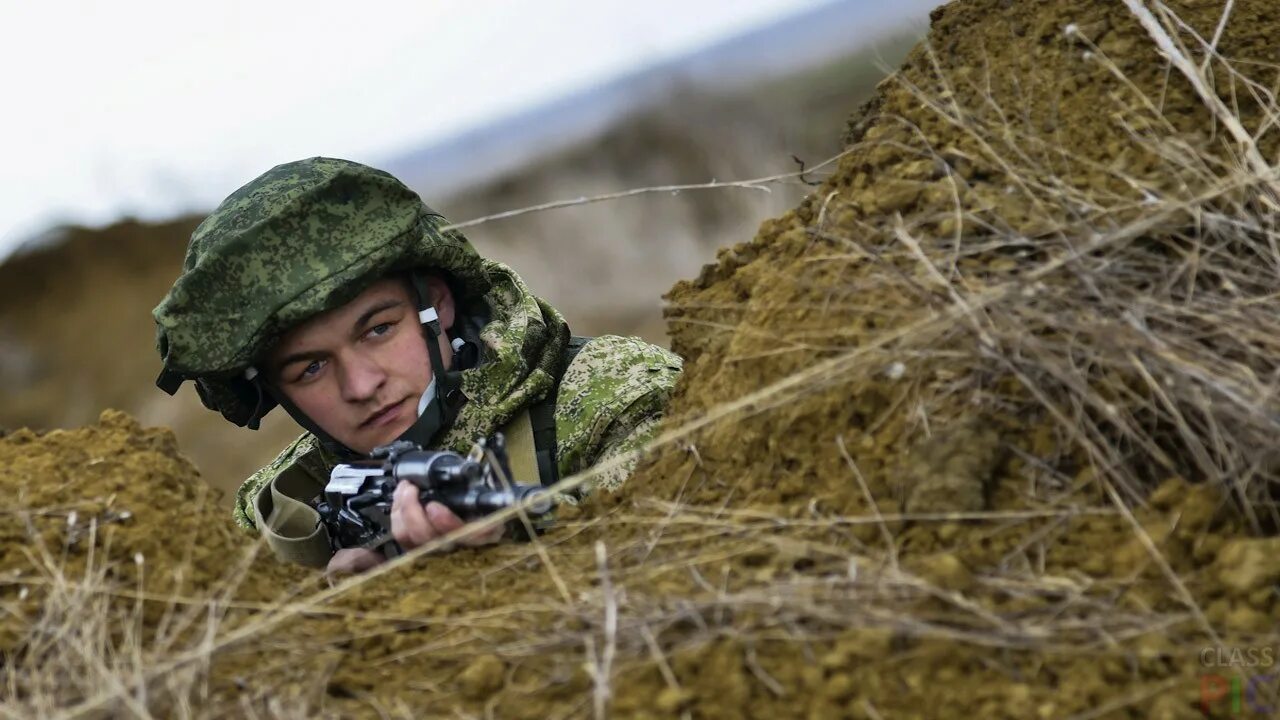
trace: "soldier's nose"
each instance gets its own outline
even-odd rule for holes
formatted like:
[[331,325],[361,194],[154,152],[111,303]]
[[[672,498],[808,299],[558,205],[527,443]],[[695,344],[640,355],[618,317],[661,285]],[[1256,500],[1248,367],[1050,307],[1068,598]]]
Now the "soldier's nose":
[[362,402],[376,396],[378,390],[386,380],[386,374],[379,364],[357,357],[345,363],[341,374],[343,399],[353,402]]

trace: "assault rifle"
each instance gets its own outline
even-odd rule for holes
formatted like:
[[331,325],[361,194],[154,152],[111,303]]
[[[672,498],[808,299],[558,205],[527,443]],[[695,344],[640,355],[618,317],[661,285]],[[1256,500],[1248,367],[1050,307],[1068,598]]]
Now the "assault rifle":
[[420,502],[439,501],[464,520],[472,520],[527,501],[525,512],[534,517],[546,514],[553,505],[551,495],[540,486],[512,482],[503,436],[499,433],[490,439],[478,441],[468,456],[448,451],[428,451],[409,441],[400,441],[373,449],[369,459],[335,466],[316,509],[326,527],[333,550],[355,547],[381,548],[388,558],[401,554],[400,546],[390,538],[390,515],[394,490],[403,479],[418,486]]

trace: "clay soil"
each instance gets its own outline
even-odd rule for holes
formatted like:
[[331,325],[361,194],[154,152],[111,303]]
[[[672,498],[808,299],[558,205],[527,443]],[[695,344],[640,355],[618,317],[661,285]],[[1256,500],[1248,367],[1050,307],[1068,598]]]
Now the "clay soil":
[[[275,563],[253,539],[236,533],[164,430],[145,430],[117,412],[80,431],[14,433],[0,441],[3,497],[0,657],[12,715],[126,715],[810,718],[1232,717],[1280,702],[1268,673],[1278,644],[1280,549],[1274,504],[1277,326],[1274,159],[1279,11],[1267,0],[1220,3],[1175,3],[1143,24],[1120,3],[959,1],[936,12],[929,37],[847,127],[848,151],[809,198],[668,294],[668,327],[687,368],[665,430],[625,488],[561,510],[557,527],[533,543],[415,556],[339,584]],[[1169,35],[1195,81],[1159,52],[1152,34]],[[1227,691],[1231,678],[1252,689],[1236,710]]]

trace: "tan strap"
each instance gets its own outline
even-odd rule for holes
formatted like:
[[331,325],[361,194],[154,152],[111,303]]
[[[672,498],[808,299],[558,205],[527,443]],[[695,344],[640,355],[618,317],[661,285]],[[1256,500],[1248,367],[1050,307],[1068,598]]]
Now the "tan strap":
[[298,473],[285,472],[275,478],[260,490],[253,504],[256,523],[275,556],[284,561],[319,568],[326,567],[332,555],[329,537],[314,508],[297,498],[314,496],[316,484]]
[[502,429],[506,442],[507,454],[513,477],[510,481],[538,485],[540,482],[534,435],[530,412],[526,410],[521,412]]
[[[505,437],[509,464],[513,476],[510,481],[537,485],[541,484],[531,413],[527,410],[520,413],[501,429]],[[509,536],[521,540],[528,540],[529,536],[523,524],[513,519],[508,525]],[[547,515],[537,519],[531,519],[534,528],[541,528],[551,522],[551,516]]]

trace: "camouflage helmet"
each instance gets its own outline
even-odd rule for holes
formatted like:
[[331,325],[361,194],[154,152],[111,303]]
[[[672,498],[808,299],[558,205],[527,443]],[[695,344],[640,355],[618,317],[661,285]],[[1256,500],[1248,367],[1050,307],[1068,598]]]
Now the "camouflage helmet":
[[231,194],[193,232],[180,276],[153,313],[157,328],[157,348],[165,366],[156,384],[172,394],[185,378],[195,380],[203,403],[238,425],[256,427],[258,419],[275,404],[245,373],[284,332],[310,317],[350,301],[372,281],[398,269],[429,268],[445,275],[460,304],[484,294],[489,288],[480,257],[462,233],[446,230],[447,220],[424,204],[418,195],[388,173],[350,161],[317,157],[276,166]]

